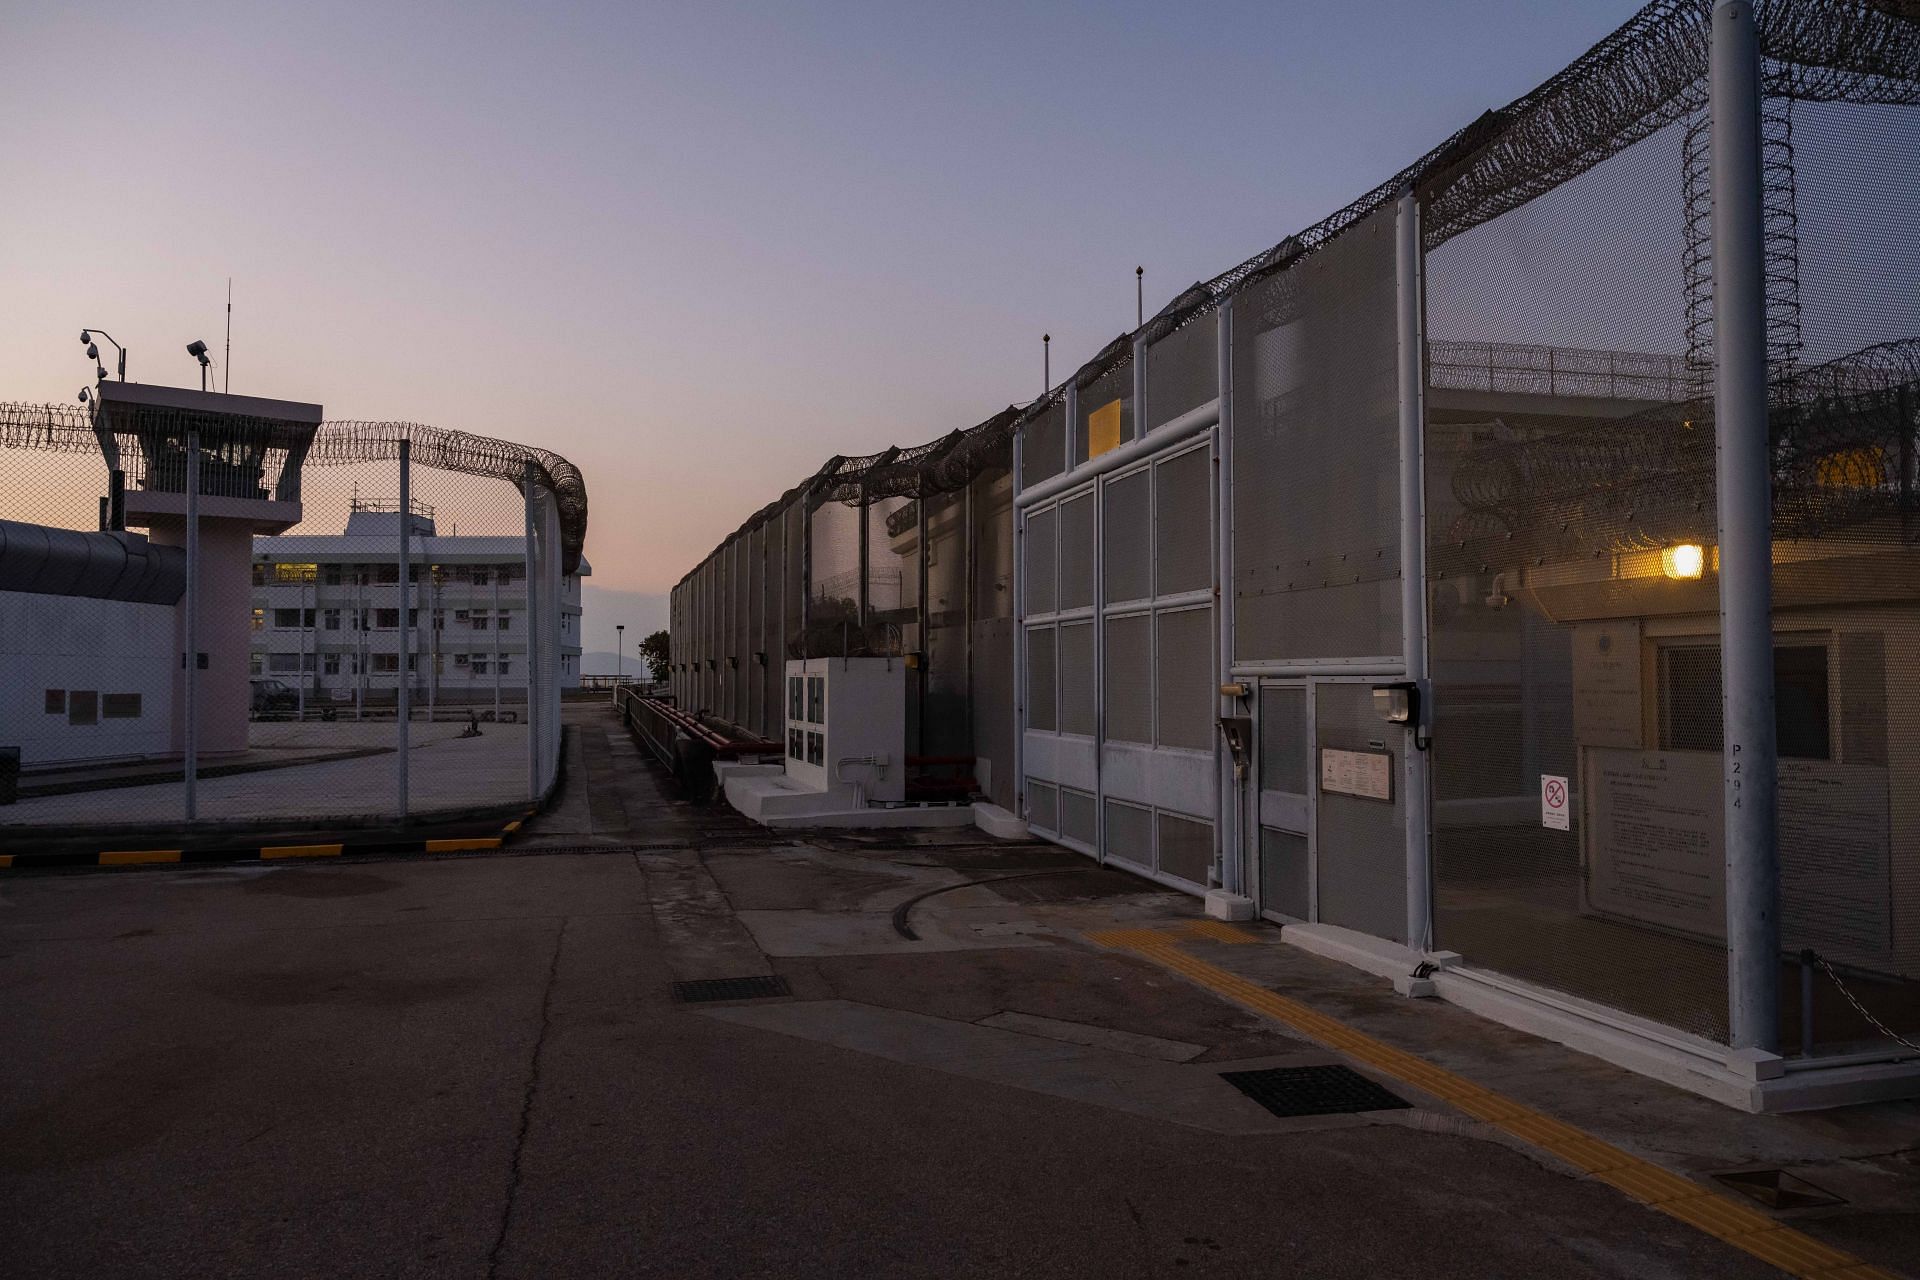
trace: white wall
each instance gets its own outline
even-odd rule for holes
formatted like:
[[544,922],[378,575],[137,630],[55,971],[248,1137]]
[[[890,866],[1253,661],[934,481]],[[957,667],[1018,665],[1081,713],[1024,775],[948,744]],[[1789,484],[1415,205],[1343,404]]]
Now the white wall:
[[[166,754],[169,750],[172,725],[172,663],[176,607],[0,591],[0,746],[20,746],[24,766],[72,760]],[[46,713],[45,694],[49,689],[141,694],[141,715],[131,719],[97,718],[93,725],[69,725],[67,715]]]

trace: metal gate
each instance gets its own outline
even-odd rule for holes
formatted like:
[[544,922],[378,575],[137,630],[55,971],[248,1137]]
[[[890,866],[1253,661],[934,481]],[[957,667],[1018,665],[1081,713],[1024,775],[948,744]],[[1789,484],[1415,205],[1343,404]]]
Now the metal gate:
[[1257,867],[1255,891],[1262,915],[1332,924],[1397,941],[1406,941],[1406,807],[1402,789],[1405,731],[1383,720],[1374,707],[1372,677],[1338,677],[1262,681],[1258,705],[1257,842],[1249,860]]

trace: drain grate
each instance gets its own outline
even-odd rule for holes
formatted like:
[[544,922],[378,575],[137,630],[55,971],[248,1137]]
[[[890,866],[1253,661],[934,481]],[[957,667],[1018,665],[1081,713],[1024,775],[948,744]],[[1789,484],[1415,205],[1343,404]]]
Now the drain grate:
[[1780,1169],[1763,1169],[1718,1173],[1711,1175],[1719,1182],[1772,1210],[1781,1211],[1831,1206],[1845,1203],[1844,1199]]
[[1341,1064],[1219,1073],[1221,1077],[1276,1116],[1291,1117],[1353,1113],[1408,1108],[1411,1104],[1366,1077]]
[[784,979],[776,975],[762,975],[676,982],[673,986],[674,999],[681,1002],[705,1002],[762,999],[789,996],[790,992]]

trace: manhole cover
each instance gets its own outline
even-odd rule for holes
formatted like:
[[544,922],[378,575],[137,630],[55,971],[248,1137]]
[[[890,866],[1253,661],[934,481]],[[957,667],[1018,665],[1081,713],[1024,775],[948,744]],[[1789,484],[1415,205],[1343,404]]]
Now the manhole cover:
[[776,975],[764,975],[677,982],[673,984],[674,998],[681,1002],[705,1002],[759,999],[789,996],[790,992],[783,978]]
[[1289,1117],[1352,1113],[1409,1108],[1410,1103],[1342,1064],[1220,1073],[1222,1078],[1277,1116]]
[[1773,1210],[1780,1211],[1832,1206],[1845,1203],[1844,1199],[1780,1169],[1759,1170],[1717,1173],[1712,1175],[1717,1181]]

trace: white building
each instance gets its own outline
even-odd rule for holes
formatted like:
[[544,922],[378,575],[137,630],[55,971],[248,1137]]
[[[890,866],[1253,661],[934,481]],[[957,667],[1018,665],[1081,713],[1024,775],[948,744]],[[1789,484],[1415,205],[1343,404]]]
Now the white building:
[[[411,518],[411,571],[404,591],[399,582],[400,514],[394,504],[355,500],[345,532],[335,535],[298,534],[255,538],[253,550],[251,672],[258,682],[278,680],[295,692],[297,710],[392,704],[398,688],[402,607],[408,632],[407,657],[415,707],[515,705],[525,700],[528,631],[525,544],[522,537],[437,535],[432,508],[415,502]],[[557,675],[562,689],[580,684],[581,577],[592,572],[584,558],[576,574],[562,576],[558,607]]]

